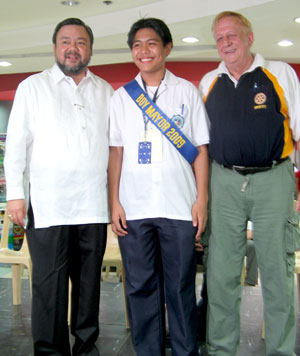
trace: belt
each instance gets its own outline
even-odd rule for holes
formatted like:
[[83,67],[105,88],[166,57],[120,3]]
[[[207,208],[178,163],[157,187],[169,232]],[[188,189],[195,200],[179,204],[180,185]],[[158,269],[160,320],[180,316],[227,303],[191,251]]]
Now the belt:
[[259,167],[250,167],[231,165],[233,166],[227,166],[223,165],[223,167],[231,170],[242,175],[253,174],[270,170],[274,167],[277,166],[288,159],[288,157],[286,157],[281,159],[280,159],[269,164],[265,166]]

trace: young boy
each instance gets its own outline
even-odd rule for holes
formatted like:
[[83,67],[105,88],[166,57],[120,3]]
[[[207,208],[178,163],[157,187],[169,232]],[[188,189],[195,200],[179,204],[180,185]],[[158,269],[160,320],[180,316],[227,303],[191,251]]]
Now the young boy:
[[[167,306],[172,352],[173,356],[198,356],[197,337],[197,318],[195,292],[195,237],[198,241],[206,223],[207,213],[208,158],[206,145],[209,141],[206,112],[197,89],[193,84],[170,73],[165,67],[165,61],[173,46],[170,31],[163,21],[153,18],[140,19],[133,24],[128,35],[128,44],[131,49],[133,59],[140,71],[134,81],[116,91],[111,104],[109,178],[109,183],[112,229],[119,237],[119,242],[126,275],[126,290],[131,331],[133,345],[138,356],[159,356],[165,354],[165,302]],[[191,148],[185,158],[179,150],[189,143]]]

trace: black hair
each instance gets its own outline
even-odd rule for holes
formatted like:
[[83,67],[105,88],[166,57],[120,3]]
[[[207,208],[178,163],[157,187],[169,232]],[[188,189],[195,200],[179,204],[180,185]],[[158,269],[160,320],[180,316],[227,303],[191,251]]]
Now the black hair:
[[57,34],[62,27],[68,25],[75,25],[84,27],[88,34],[90,39],[90,43],[91,47],[92,47],[94,40],[94,36],[92,31],[90,27],[81,20],[77,18],[67,18],[56,25],[52,38],[52,41],[55,46],[56,44]]
[[134,38],[136,34],[137,31],[144,28],[150,28],[154,30],[162,40],[164,47],[168,44],[171,43],[173,46],[173,42],[172,37],[170,31],[168,27],[162,20],[155,18],[144,18],[137,21],[132,25],[128,34],[128,38],[127,42],[130,48],[132,50]]

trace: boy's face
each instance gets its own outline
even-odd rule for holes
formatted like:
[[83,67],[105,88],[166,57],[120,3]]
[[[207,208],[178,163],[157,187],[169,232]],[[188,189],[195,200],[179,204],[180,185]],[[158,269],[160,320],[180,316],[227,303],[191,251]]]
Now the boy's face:
[[155,74],[161,71],[164,72],[165,68],[165,63],[166,57],[171,53],[172,44],[170,43],[164,46],[162,40],[158,34],[154,30],[150,28],[144,28],[137,31],[134,38],[132,49],[132,58],[142,74]]

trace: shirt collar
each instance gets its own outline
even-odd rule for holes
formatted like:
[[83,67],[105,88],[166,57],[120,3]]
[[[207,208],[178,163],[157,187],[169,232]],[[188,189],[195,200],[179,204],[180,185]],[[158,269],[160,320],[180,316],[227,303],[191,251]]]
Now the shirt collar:
[[[254,58],[254,60],[252,64],[243,74],[245,73],[254,71],[256,68],[261,67],[265,67],[265,60],[262,55],[261,55],[257,53]],[[218,75],[225,74],[227,74],[231,79],[232,77],[232,76],[229,72],[223,60],[219,65],[217,71],[218,71]]]
[[[178,78],[172,73],[168,70],[166,69],[165,75],[161,83],[161,86],[176,85],[178,82]],[[141,74],[139,73],[135,78],[136,80],[143,89],[143,84]]]
[[[55,82],[57,84],[61,81],[65,79],[70,78],[69,76],[65,75],[62,71],[58,66],[56,62],[51,69],[51,75],[52,75]],[[87,79],[85,78],[91,78],[95,83],[95,79],[94,77],[90,71],[91,70],[87,69],[86,76],[82,79],[85,80]]]

